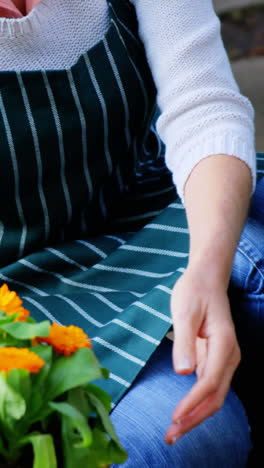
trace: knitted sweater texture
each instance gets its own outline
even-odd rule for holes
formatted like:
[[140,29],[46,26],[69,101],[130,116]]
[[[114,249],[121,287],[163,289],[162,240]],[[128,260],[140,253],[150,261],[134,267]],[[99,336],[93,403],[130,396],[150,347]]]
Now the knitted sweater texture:
[[[193,168],[204,158],[215,154],[227,154],[243,160],[250,169],[255,187],[255,171],[254,111],[250,101],[241,94],[234,78],[222,40],[220,30],[220,22],[213,8],[212,0],[131,0],[136,9],[140,33],[158,92],[158,102],[161,112],[157,125],[157,129],[166,145],[166,162],[172,173],[179,194],[184,200],[184,185]],[[106,0],[42,0],[26,17],[15,19],[0,18],[0,71],[64,69],[73,65],[81,55],[100,40],[109,27],[109,12]]]

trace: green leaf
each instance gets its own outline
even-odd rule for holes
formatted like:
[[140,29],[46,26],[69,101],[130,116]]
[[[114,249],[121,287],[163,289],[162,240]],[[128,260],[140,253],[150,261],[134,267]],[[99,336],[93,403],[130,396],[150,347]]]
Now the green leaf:
[[53,354],[53,350],[51,346],[43,345],[37,345],[39,346],[35,346],[31,347],[31,351],[32,351],[37,354],[40,358],[44,360],[46,364],[45,365],[38,374],[32,375],[32,380],[34,387],[35,391],[46,391],[44,387],[44,382],[49,374],[52,363]]
[[[70,423],[68,418],[64,417],[62,419],[62,430],[63,450],[64,468],[91,468],[100,468],[106,464],[110,466],[111,460],[105,464],[106,458],[104,452],[102,455],[102,445],[100,446],[100,450],[93,450],[92,447],[94,443],[94,439],[91,446],[84,448],[75,448],[76,441],[78,441],[77,436],[71,429]],[[98,444],[95,448],[98,449]]]
[[77,434],[72,431],[72,427],[69,418],[62,416],[62,432],[63,454],[63,468],[86,468],[90,467],[97,468],[94,463],[90,464],[87,463],[88,460],[89,448],[76,448],[75,445],[77,441],[78,443],[79,438]]
[[94,458],[97,457],[100,464],[97,466],[102,466],[102,464],[109,465],[113,463],[118,463],[116,464],[122,463],[127,459],[128,455],[124,449],[120,450],[116,445],[113,440],[109,440],[106,435],[106,434],[96,427],[93,431],[93,443],[91,447],[90,446],[90,451]]
[[113,463],[123,463],[127,458],[127,453],[123,450],[122,455],[113,442],[109,440],[105,433],[98,428],[93,429],[92,433],[93,435],[93,439],[92,443],[89,447],[78,449],[74,447],[76,435],[70,431],[70,427],[68,426],[68,422],[66,418],[64,418],[62,427],[64,460],[64,468],[86,468],[90,467],[95,468],[100,468],[103,466],[110,465]]
[[70,390],[67,394],[67,399],[68,403],[80,411],[81,413],[85,418],[87,420],[92,410],[87,398],[86,392],[84,391],[83,387],[77,387],[75,388]]
[[104,406],[100,400],[95,394],[87,392],[88,399],[98,415],[99,415],[102,425],[106,432],[111,438],[113,442],[110,447],[114,455],[120,456],[120,460],[126,460],[127,454],[121,445],[113,425],[110,419],[109,415]]
[[31,443],[33,447],[34,457],[34,463],[32,468],[57,468],[57,463],[54,445],[53,439],[50,434],[34,434],[34,433],[27,436],[21,440],[19,445],[23,446],[24,445]]
[[37,322],[32,316],[28,316],[26,319],[26,322],[29,323],[37,323]]
[[29,400],[31,393],[31,378],[30,374],[27,370],[23,369],[11,369],[8,374],[6,380],[9,385],[18,393],[23,397],[26,402]]
[[113,440],[115,440],[117,444],[120,444],[116,433],[113,425],[110,419],[109,415],[104,406],[98,397],[92,393],[88,392],[87,391],[87,395],[90,402],[92,406],[93,407],[100,418],[102,424],[105,430]]
[[93,431],[93,443],[90,448],[90,451],[89,456],[90,460],[93,460],[96,465],[96,466],[109,465],[113,463],[115,461],[111,456],[109,449],[109,440],[106,435],[106,434],[101,431],[97,428],[96,427]]
[[13,427],[15,420],[19,420],[25,413],[26,409],[26,405],[25,401],[21,395],[14,390],[12,388],[7,382],[5,374],[2,372],[0,372],[0,418],[5,425]]
[[85,391],[94,395],[100,400],[104,407],[107,412],[109,413],[111,409],[111,402],[112,400],[109,394],[99,387],[93,384],[89,384],[85,386]]
[[[76,447],[79,441],[79,436],[71,425],[69,418],[62,416],[62,434],[63,448],[64,468],[89,468],[87,467],[97,468],[114,463],[121,463],[126,460],[127,454],[123,449],[121,450],[117,446],[105,433],[103,428],[95,427],[92,431],[92,443],[87,447]],[[69,391],[68,395],[68,399],[72,402],[73,406],[77,405],[84,417],[89,413],[86,409],[86,404],[80,403],[83,399],[82,396],[83,388],[80,388]],[[99,420],[97,424],[101,424]]]
[[68,418],[69,418],[72,430],[77,430],[81,437],[81,441],[75,443],[75,447],[87,447],[91,444],[92,440],[92,433],[88,425],[87,420],[78,409],[68,403],[64,402],[50,402],[49,405],[50,407]]
[[49,321],[45,321],[38,323],[16,322],[8,323],[4,325],[0,325],[0,330],[2,329],[10,335],[15,338],[24,340],[33,338],[37,336],[41,336],[45,337],[49,335],[50,323]]
[[11,336],[6,334],[6,332],[4,332],[4,335],[6,336],[1,336],[1,328],[0,331],[0,347],[13,346],[17,347],[18,341],[16,338],[11,337]]
[[47,401],[52,400],[58,396],[71,389],[85,384],[91,381],[102,377],[100,366],[93,352],[90,348],[82,348],[75,353],[68,357],[62,356],[55,361],[52,366],[46,382],[47,386],[47,393],[46,397]]
[[[64,468],[74,468],[76,467],[81,468],[85,468],[90,467],[96,468],[94,461],[94,459],[92,463],[88,463],[88,459],[87,457],[89,452],[89,448],[76,448],[80,440],[80,436],[75,432],[68,417],[62,416],[62,427],[61,425],[63,447],[64,461]],[[91,412],[91,408],[88,402],[87,398],[86,393],[82,387],[77,387],[69,391],[67,395],[67,399],[69,404],[77,409],[82,414],[86,421],[88,421],[88,417]]]
[[111,459],[112,463],[120,464],[124,463],[127,459],[128,457],[128,453],[119,445],[117,445],[115,441],[111,440],[109,443],[108,447],[109,453],[109,459]]
[[31,350],[36,353],[39,357],[45,361],[45,366],[41,369],[39,373],[31,375],[32,388],[34,389],[31,396],[30,405],[28,409],[28,415],[30,419],[31,423],[43,420],[51,412],[49,408],[47,408],[47,401],[46,397],[47,391],[47,377],[50,371],[51,365],[52,365],[53,351],[51,346],[43,345],[39,345],[37,346],[31,347]]
[[0,454],[4,456],[5,457],[9,456],[8,455],[8,453],[4,445],[3,439],[2,438],[0,434]]
[[8,323],[12,322],[16,317],[19,314],[7,315],[3,313],[0,313],[0,327],[5,324]]
[[110,373],[109,369],[101,367],[102,376],[106,379],[108,379],[110,374]]

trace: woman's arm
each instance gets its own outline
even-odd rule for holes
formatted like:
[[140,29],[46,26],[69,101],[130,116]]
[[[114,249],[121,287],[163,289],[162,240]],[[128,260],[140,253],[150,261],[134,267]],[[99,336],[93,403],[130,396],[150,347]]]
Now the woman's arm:
[[[173,415],[174,422],[185,415],[185,423],[170,426],[165,439],[170,443],[175,435],[186,432],[199,423],[220,407],[229,387],[232,376],[240,358],[240,353],[230,312],[227,289],[235,248],[246,216],[250,194],[255,183],[254,109],[248,99],[239,93],[221,37],[220,22],[214,10],[212,0],[131,0],[135,5],[139,23],[140,34],[145,46],[147,55],[158,93],[158,102],[161,112],[156,126],[166,146],[166,162],[172,173],[179,194],[185,202],[191,237],[190,260],[187,270],[177,282],[173,290],[171,306],[175,336],[173,348],[173,363],[178,372],[187,373],[196,368],[199,380],[192,390],[180,404]],[[200,351],[194,355],[197,343]],[[206,344],[206,349],[201,347],[201,342]],[[203,342],[195,337],[204,337]]]
[[226,155],[215,155],[201,161],[194,169],[185,186],[185,196],[187,217],[190,230],[190,246],[189,265],[209,262],[211,279],[222,283],[224,288],[228,286],[229,277],[237,244],[246,218],[252,186],[252,178],[248,166],[236,158],[231,158]]
[[251,102],[241,94],[234,78],[221,36],[221,25],[213,7],[212,0],[132,0],[136,8],[140,34],[145,46],[146,52],[158,93],[157,98],[161,113],[157,123],[157,128],[166,146],[166,162],[173,175],[178,194],[183,198],[183,189],[187,179],[193,169],[202,159],[215,154],[224,154],[240,158],[250,167],[254,179],[255,171],[254,112]]
[[[196,369],[198,376],[197,383],[176,409],[173,416],[174,423],[181,418],[183,423],[170,426],[165,440],[170,444],[174,438],[187,432],[221,407],[230,385],[231,379],[240,359],[240,353],[230,312],[227,290],[235,249],[246,217],[252,185],[252,179],[248,167],[238,159],[223,155],[215,155],[203,160],[196,166],[186,184],[185,193],[186,208],[190,233],[190,252],[189,263],[185,273],[176,284],[172,295],[171,308],[174,327],[173,361],[176,372],[189,373]],[[196,356],[196,345],[197,337],[205,338],[206,349],[202,356]]]

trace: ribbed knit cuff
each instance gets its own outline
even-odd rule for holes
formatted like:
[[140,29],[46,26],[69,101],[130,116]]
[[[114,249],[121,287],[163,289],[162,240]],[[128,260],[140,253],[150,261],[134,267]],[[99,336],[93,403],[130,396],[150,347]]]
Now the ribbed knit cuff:
[[253,144],[242,140],[240,135],[239,137],[232,133],[218,134],[204,138],[195,142],[195,146],[189,147],[185,146],[180,149],[182,157],[178,158],[174,155],[175,164],[171,164],[172,158],[166,155],[170,160],[170,164],[168,166],[172,172],[174,182],[177,188],[177,192],[184,205],[184,186],[189,176],[196,165],[202,160],[213,155],[224,154],[236,157],[247,164],[252,173],[252,193],[254,192],[256,184],[256,152]]

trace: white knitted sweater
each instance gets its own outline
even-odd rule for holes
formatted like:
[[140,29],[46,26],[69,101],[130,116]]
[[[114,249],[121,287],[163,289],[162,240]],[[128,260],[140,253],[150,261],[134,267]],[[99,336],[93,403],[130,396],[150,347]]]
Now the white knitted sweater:
[[[184,184],[195,165],[202,159],[208,156],[222,153],[237,157],[247,163],[252,172],[253,180],[255,185],[254,111],[248,99],[241,95],[234,79],[221,37],[219,20],[215,13],[211,0],[131,0],[135,6],[139,22],[140,34],[145,46],[148,59],[158,91],[158,103],[162,112],[157,124],[158,131],[166,145],[166,162],[172,173],[179,194],[183,198]],[[10,19],[0,18],[0,71],[15,70],[64,69],[75,63],[79,56],[100,40],[109,26],[109,14],[106,0],[42,0],[26,17],[19,19]]]

